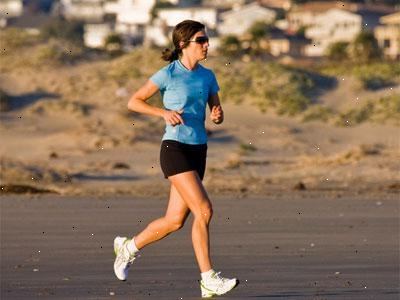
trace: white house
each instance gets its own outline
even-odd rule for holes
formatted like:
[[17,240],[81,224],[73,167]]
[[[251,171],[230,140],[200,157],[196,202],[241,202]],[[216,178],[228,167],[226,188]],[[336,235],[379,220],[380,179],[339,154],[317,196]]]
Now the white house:
[[67,19],[76,19],[88,21],[97,22],[102,20],[104,16],[104,7],[105,0],[60,0],[60,13]]
[[217,26],[218,17],[218,13],[216,8],[210,7],[203,7],[191,7],[179,8],[181,7],[159,9],[157,12],[157,17],[164,22],[168,27],[173,27],[180,22],[187,19],[190,19],[198,21],[204,24],[208,29],[215,30]]
[[381,17],[380,22],[382,25],[376,27],[374,33],[380,47],[383,51],[384,55],[393,59],[400,59],[400,12],[395,13]]
[[288,29],[292,32],[296,31],[303,27],[308,27],[314,25],[318,16],[323,15],[330,9],[338,8],[348,10],[355,10],[357,6],[356,4],[348,3],[344,2],[322,1],[311,1],[304,4],[298,5],[294,5],[290,10],[286,18],[288,22]]
[[281,9],[286,10],[286,11],[290,9],[292,5],[292,1],[290,0],[259,0],[260,3],[268,7]]
[[229,9],[235,6],[241,6],[247,4],[251,2],[251,0],[203,0],[202,2],[205,6],[221,8],[225,9]]
[[180,22],[187,19],[195,20],[204,24],[210,36],[210,43],[209,52],[212,53],[216,48],[218,44],[218,38],[215,37],[215,33],[217,29],[218,13],[218,9],[211,7],[177,7],[175,8],[171,8],[159,9],[157,12],[157,16],[152,25],[148,25],[145,30],[145,44],[151,44],[159,46],[167,46],[171,39],[173,27]]
[[311,44],[306,47],[305,52],[306,56],[323,56],[328,48],[330,44],[341,41],[346,42],[351,42],[362,29],[362,18],[360,15],[343,10],[334,8],[329,10],[325,13],[315,17],[315,21],[313,25],[305,31],[305,36],[311,40]]
[[23,4],[22,0],[1,0],[0,3],[0,28],[6,27],[8,22],[7,20],[14,17],[18,17],[22,15],[23,13]]
[[155,19],[157,20],[154,20],[153,24],[147,26],[145,30],[145,34],[144,43],[146,45],[155,45],[161,47],[167,46],[169,42],[169,35],[171,30],[170,29],[165,22],[165,21],[159,19]]
[[111,25],[107,24],[86,24],[84,27],[84,42],[85,46],[92,48],[103,48],[105,44],[105,40],[112,32],[112,30]]
[[256,2],[250,4],[239,7],[235,7],[234,9],[224,12],[220,14],[220,18],[221,22],[218,26],[218,33],[222,35],[242,35],[255,23],[253,22],[262,21],[268,23],[274,23],[276,16],[276,12],[272,9],[266,8],[260,5]]
[[1,0],[0,3],[0,18],[9,18],[21,16],[23,12],[23,1],[21,0]]
[[[148,0],[144,1],[136,0],[118,0],[118,4],[115,8],[116,12],[116,19],[115,30],[117,33],[142,39],[144,35],[145,31],[145,26],[152,20],[151,11],[156,1],[157,0]],[[106,10],[106,13],[111,13],[111,11]]]

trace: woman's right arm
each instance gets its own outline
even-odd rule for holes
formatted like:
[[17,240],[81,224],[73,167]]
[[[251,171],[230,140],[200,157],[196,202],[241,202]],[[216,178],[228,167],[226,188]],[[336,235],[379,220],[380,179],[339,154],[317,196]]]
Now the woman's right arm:
[[129,110],[141,113],[150,115],[163,117],[167,124],[170,124],[174,126],[178,124],[185,124],[180,114],[184,111],[171,111],[160,108],[155,107],[146,103],[146,101],[152,97],[160,88],[149,79],[140,89],[133,94],[129,101],[127,106]]
[[133,94],[129,101],[127,106],[129,110],[150,115],[163,117],[165,109],[155,107],[146,103],[146,101],[152,97],[159,90],[158,86],[153,83],[152,81],[148,80],[142,87]]

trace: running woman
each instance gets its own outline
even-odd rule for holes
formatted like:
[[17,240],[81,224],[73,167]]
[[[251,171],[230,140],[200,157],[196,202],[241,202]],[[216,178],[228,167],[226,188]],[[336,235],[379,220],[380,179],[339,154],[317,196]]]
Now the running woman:
[[[152,222],[141,232],[130,238],[117,236],[114,241],[114,249],[116,256],[114,267],[115,275],[121,280],[126,280],[128,275],[128,269],[142,248],[182,228],[190,212],[195,216],[192,227],[192,243],[201,274],[200,286],[202,298],[211,297],[215,295],[222,295],[233,289],[239,282],[236,278],[230,279],[222,277],[219,272],[214,271],[210,258],[209,224],[212,216],[212,205],[202,182],[205,172],[207,149],[207,136],[205,126],[205,115],[207,102],[210,110],[210,119],[216,124],[222,124],[224,117],[218,94],[219,87],[213,72],[198,63],[206,58],[209,45],[209,40],[203,24],[190,20],[185,20],[175,26],[172,36],[175,50],[164,49],[162,59],[171,62],[153,75],[129,100],[128,109],[140,113],[162,117],[166,123],[166,130],[161,142],[160,161],[162,171],[171,184],[169,201],[165,216],[157,219]],[[160,90],[165,109],[157,108],[145,102]]]

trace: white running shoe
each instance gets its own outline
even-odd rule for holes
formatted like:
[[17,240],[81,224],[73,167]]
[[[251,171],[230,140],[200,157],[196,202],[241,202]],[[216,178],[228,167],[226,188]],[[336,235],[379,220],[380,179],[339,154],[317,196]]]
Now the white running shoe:
[[138,255],[138,252],[134,253],[130,253],[127,247],[127,244],[130,240],[124,237],[117,236],[114,240],[114,251],[116,256],[114,264],[114,271],[117,278],[124,281],[127,279],[128,274],[128,270],[133,261],[135,260]]
[[209,298],[215,295],[222,295],[228,292],[234,288],[239,284],[239,280],[235,278],[232,279],[224,278],[219,275],[222,272],[214,272],[211,276],[211,278],[206,281],[202,280],[201,279],[200,283],[202,298]]

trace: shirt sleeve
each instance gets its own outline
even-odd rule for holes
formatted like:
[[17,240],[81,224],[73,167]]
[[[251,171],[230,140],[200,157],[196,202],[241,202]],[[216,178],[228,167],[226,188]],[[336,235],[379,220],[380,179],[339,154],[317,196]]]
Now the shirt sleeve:
[[211,81],[210,86],[209,95],[213,95],[217,94],[220,89],[216,78],[214,73],[212,71],[211,76]]
[[166,89],[168,78],[169,78],[167,72],[165,68],[163,68],[151,76],[150,79],[152,82],[158,86],[160,91],[162,91]]

